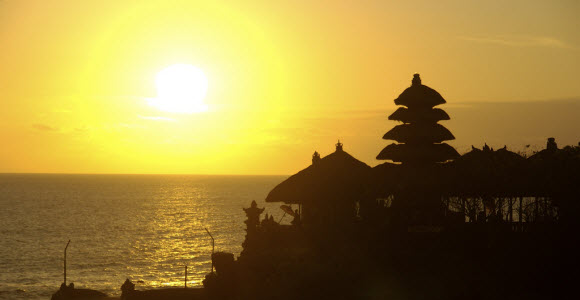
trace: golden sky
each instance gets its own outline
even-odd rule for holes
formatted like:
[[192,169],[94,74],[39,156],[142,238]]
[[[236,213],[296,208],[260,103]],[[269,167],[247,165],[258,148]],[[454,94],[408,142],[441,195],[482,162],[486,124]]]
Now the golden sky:
[[[498,148],[506,144],[514,151],[544,148],[546,138],[553,135],[561,146],[580,142],[580,34],[579,1],[444,1],[153,1],[3,0],[0,5],[0,172],[256,174],[291,174],[307,166],[315,149],[327,156],[339,137],[349,153],[370,165],[381,163],[374,158],[388,142],[380,137],[397,123],[386,119],[396,108],[393,101],[410,84],[413,73],[420,73],[424,84],[438,90],[449,103],[442,106],[453,120],[443,122],[458,138],[450,143],[461,153],[486,142]],[[190,114],[168,113],[148,105],[147,99],[156,96],[155,75],[165,67],[176,63],[198,66],[207,76],[209,85],[205,101],[210,111]]]

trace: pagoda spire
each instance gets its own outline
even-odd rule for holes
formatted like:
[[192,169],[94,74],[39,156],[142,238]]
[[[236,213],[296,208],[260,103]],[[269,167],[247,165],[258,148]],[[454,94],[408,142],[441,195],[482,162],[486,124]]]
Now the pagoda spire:
[[428,164],[446,161],[460,156],[454,148],[442,142],[455,139],[452,133],[438,122],[442,120],[449,120],[449,116],[445,111],[433,107],[446,103],[442,96],[435,90],[422,84],[420,74],[414,74],[411,86],[401,93],[398,98],[394,100],[395,104],[402,106],[389,116],[389,120],[395,120],[404,123],[394,127],[384,135],[383,139],[396,141],[383,149],[376,158],[380,160],[390,160],[407,164]]
[[343,143],[339,142],[341,141],[339,139],[336,145],[335,144],[336,148],[336,152],[343,151]]
[[420,74],[417,73],[413,75],[412,83],[413,87],[415,85],[421,85],[421,83]]

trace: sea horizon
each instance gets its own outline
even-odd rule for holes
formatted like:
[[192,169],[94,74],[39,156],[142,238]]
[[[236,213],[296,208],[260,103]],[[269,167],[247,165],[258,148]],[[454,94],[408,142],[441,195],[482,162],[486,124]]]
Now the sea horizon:
[[220,174],[214,174],[192,173],[81,173],[66,173],[44,172],[0,172],[0,175],[170,175],[197,176],[266,176],[264,177],[273,176],[290,176],[293,174],[226,174],[228,173]]

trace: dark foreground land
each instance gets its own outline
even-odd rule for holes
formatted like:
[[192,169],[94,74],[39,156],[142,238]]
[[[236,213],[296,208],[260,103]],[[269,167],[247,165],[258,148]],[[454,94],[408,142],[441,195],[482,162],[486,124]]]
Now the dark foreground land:
[[[539,222],[515,225],[501,220],[469,223],[451,223],[444,226],[399,226],[395,223],[373,224],[361,222],[342,227],[308,228],[301,224],[281,225],[266,218],[260,221],[259,215],[263,210],[256,208],[258,216],[249,218],[244,250],[237,260],[232,253],[217,252],[211,256],[216,270],[207,275],[202,288],[177,288],[140,291],[128,280],[120,287],[123,293],[120,299],[361,299],[575,299],[578,277],[578,220],[554,222]],[[115,299],[96,292],[65,287],[54,295],[52,299]]]
[[[460,243],[450,243],[444,239],[451,238],[444,233],[436,237],[411,237],[391,242],[399,245],[388,250],[366,245],[349,249],[338,249],[305,254],[301,258],[286,256],[285,260],[278,257],[254,258],[260,261],[238,261],[219,266],[217,273],[209,275],[204,289],[182,288],[124,292],[120,299],[347,299],[574,299],[578,277],[576,265],[577,253],[566,240],[559,236],[547,233],[542,235],[511,237],[509,244],[499,240],[489,242],[464,240]],[[119,299],[80,295],[61,299]],[[277,263],[272,265],[274,259]]]
[[[295,248],[295,255],[283,250],[243,257],[229,269],[218,270],[217,276],[225,279],[212,289],[216,299],[567,299],[575,294],[577,253],[574,246],[576,238],[563,231],[553,228],[544,232],[493,234],[482,227],[468,230],[397,235],[373,241],[367,236],[349,237],[349,241],[356,240],[361,242],[342,247],[318,245],[319,251],[311,252],[305,249]],[[303,241],[316,244],[317,239]],[[348,238],[347,232],[337,239]]]

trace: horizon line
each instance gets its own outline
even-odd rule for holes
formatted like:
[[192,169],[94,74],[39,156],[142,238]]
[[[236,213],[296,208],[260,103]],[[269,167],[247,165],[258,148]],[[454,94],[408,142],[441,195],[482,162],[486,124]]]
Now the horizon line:
[[70,173],[66,172],[0,172],[0,176],[3,175],[178,175],[201,176],[264,176],[262,177],[271,176],[290,176],[293,174],[206,174],[184,173],[89,173],[81,172],[77,173],[71,172]]

